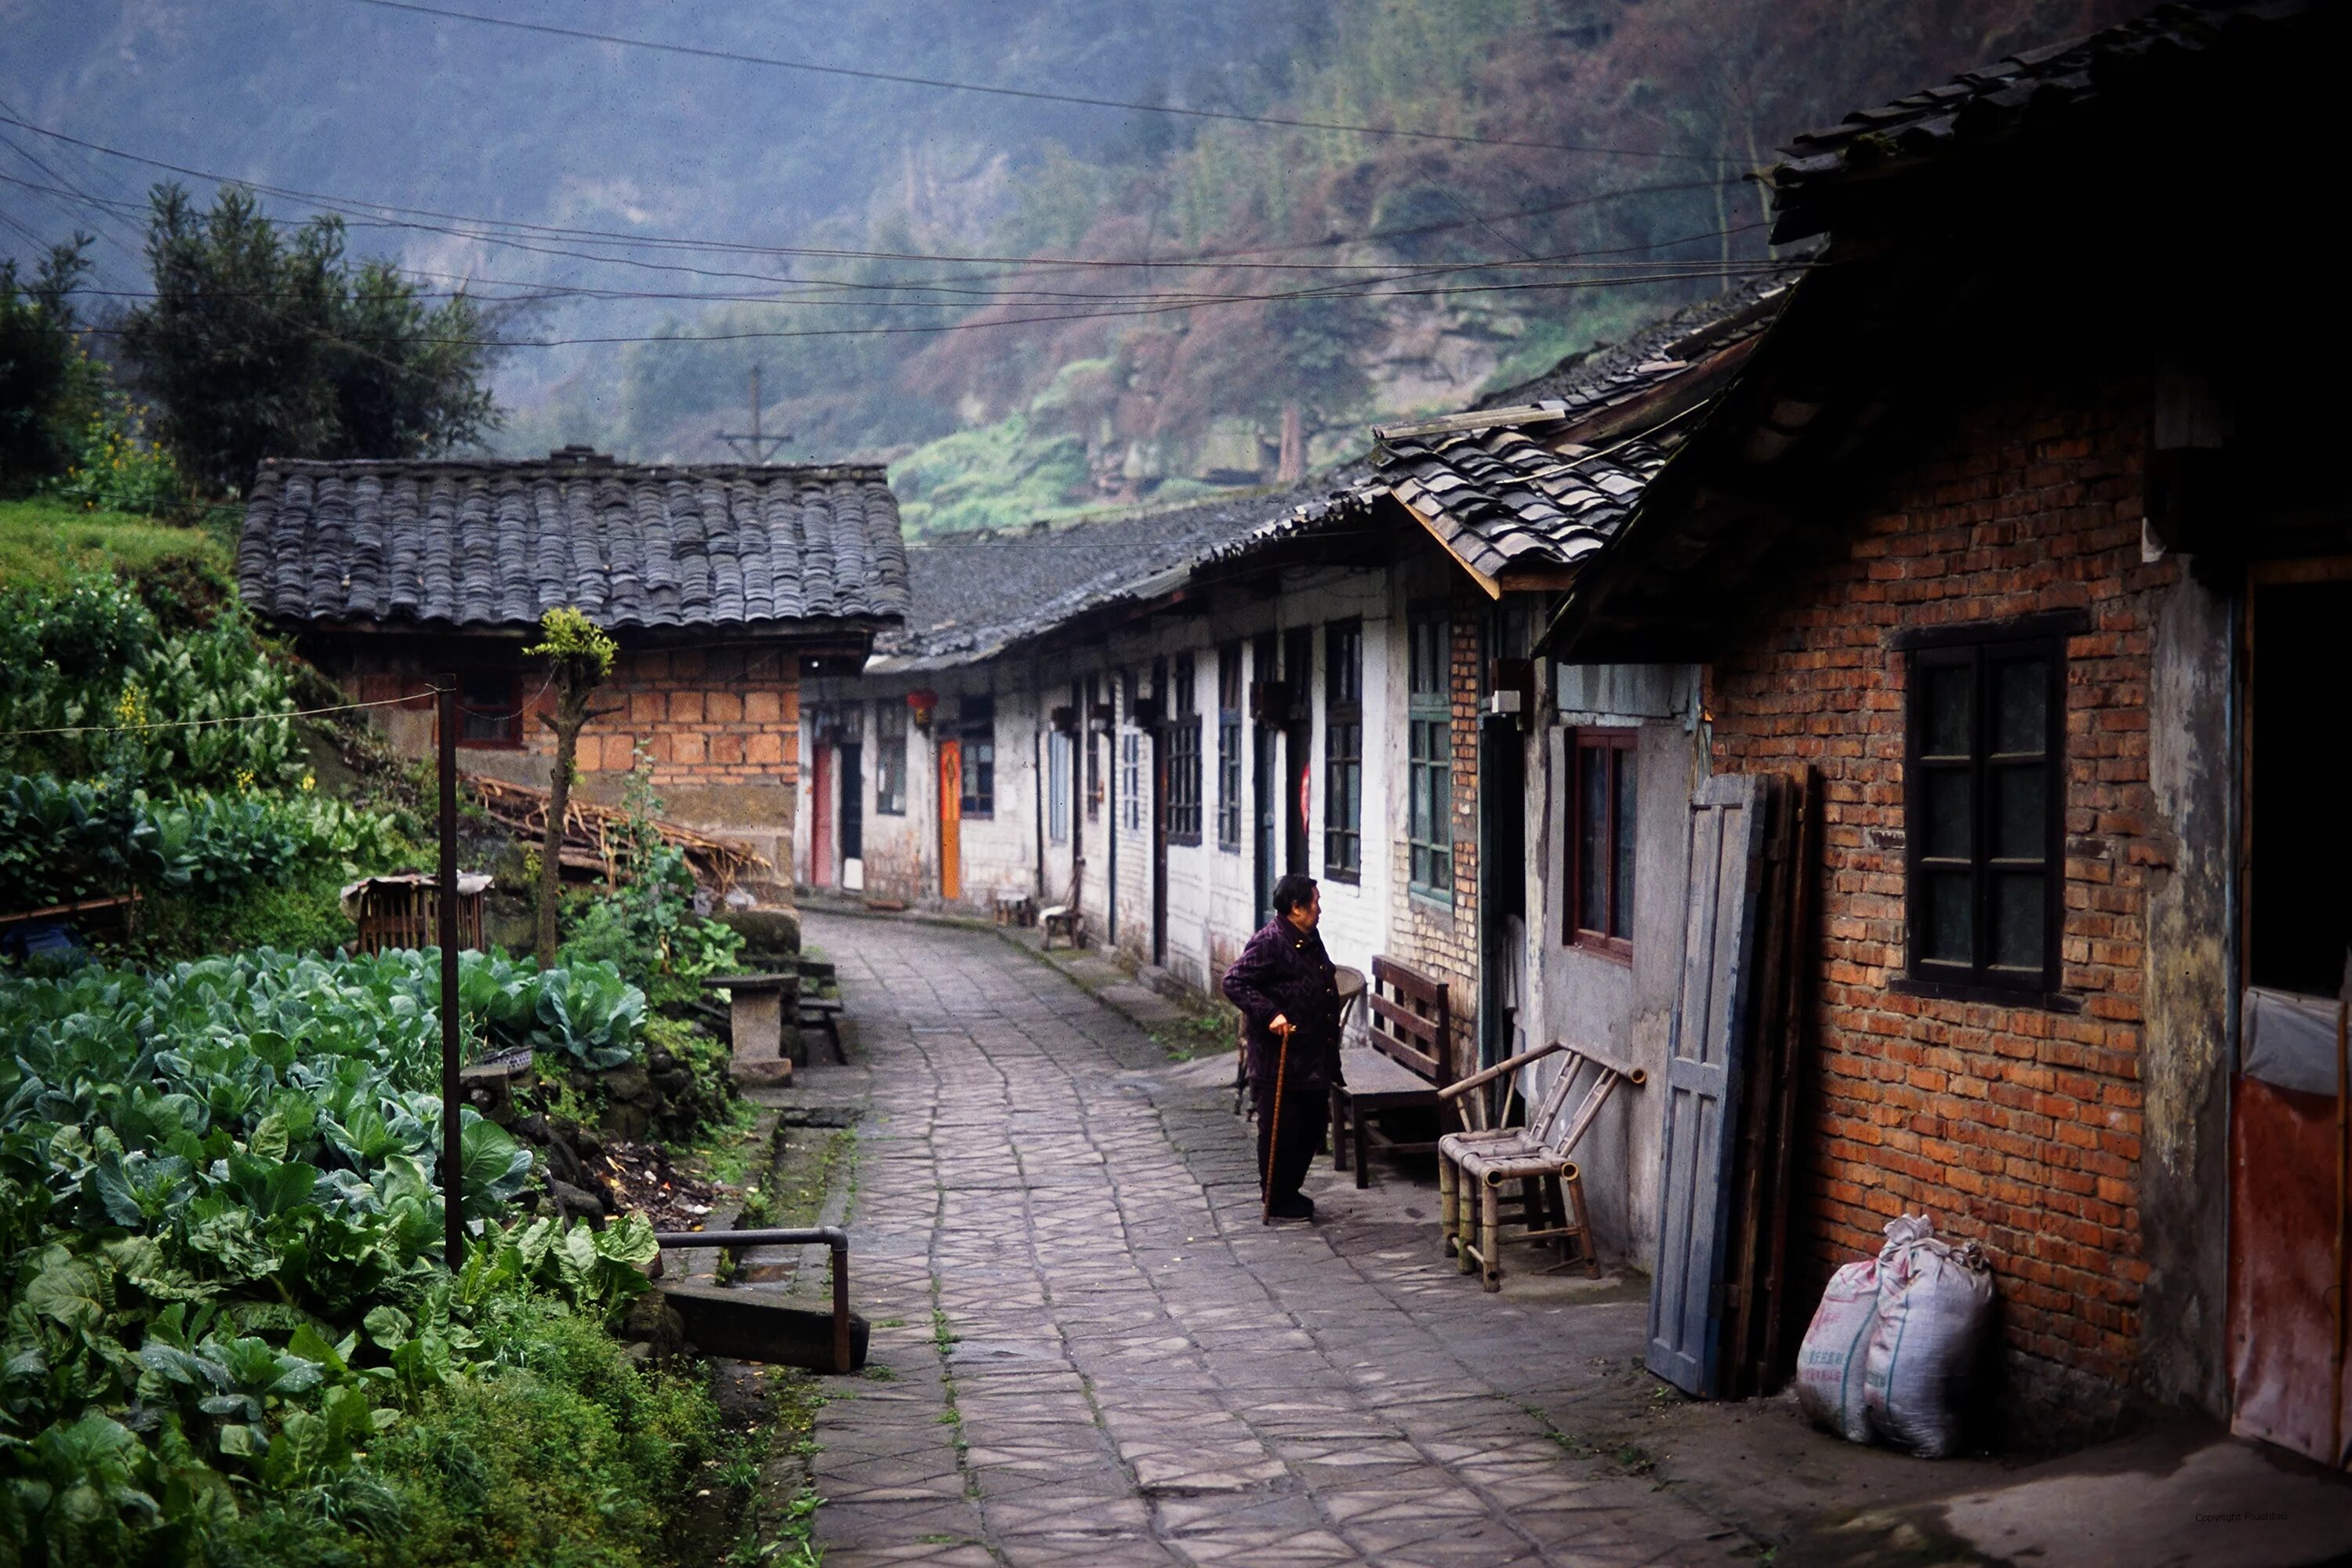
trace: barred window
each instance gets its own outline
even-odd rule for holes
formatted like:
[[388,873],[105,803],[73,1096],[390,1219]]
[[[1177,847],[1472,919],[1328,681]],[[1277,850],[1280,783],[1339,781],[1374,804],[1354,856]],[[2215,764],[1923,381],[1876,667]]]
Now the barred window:
[[1166,824],[1171,842],[1198,846],[1202,827],[1201,720],[1197,708],[1192,655],[1183,654],[1175,660],[1172,683],[1173,698],[1164,731],[1167,748]]
[[1362,782],[1361,622],[1351,620],[1331,624],[1326,632],[1325,799],[1325,872],[1328,879],[1349,883],[1360,879],[1360,829]]
[[1239,643],[1226,643],[1218,648],[1217,838],[1220,848],[1237,853],[1241,846],[1244,807],[1243,795],[1242,699],[1243,687],[1242,653]]
[[1452,721],[1450,682],[1451,625],[1443,617],[1412,620],[1409,626],[1409,885],[1415,893],[1450,904],[1454,899],[1452,798]]

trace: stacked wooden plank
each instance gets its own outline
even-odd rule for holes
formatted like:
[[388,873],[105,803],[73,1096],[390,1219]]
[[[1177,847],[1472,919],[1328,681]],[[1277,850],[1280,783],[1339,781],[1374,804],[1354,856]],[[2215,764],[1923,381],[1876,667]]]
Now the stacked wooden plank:
[[[567,803],[562,843],[562,863],[567,868],[602,875],[611,883],[619,879],[628,819],[625,810],[583,800],[575,795]],[[770,863],[743,842],[705,834],[679,824],[656,817],[650,826],[664,841],[682,851],[698,882],[721,897],[748,872],[771,869]],[[466,783],[491,817],[532,842],[543,842],[547,826],[548,791],[500,780],[469,775]]]

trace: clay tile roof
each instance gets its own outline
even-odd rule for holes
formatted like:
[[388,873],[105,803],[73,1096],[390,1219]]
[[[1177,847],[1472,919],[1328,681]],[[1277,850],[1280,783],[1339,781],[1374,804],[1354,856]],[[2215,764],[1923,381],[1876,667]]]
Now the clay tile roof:
[[880,467],[635,466],[570,449],[536,460],[275,461],[263,464],[248,502],[236,557],[240,597],[258,616],[283,622],[372,622],[425,626],[524,627],[555,606],[576,605],[606,628],[759,626],[803,619],[892,620],[908,609],[908,568],[895,500]]
[[1285,518],[1308,496],[1318,496],[1357,476],[1342,471],[1276,492],[1255,490],[1061,527],[1046,524],[920,542],[910,548],[912,608],[903,627],[878,636],[875,650],[902,669],[971,663],[1054,631],[1078,616],[1167,590],[1202,566],[1225,559],[1272,520]]
[[2311,0],[2202,0],[2162,5],[2144,16],[2074,41],[2023,53],[1883,105],[1853,110],[1839,125],[1797,136],[1783,161],[1763,174],[1777,199],[1776,243],[1810,236],[1832,226],[1842,195],[1942,162],[2019,142],[2040,131],[2130,105],[2172,116],[2195,111],[2192,73],[2258,38],[2278,44],[2292,24],[2325,20],[2331,7]]
[[1775,275],[1684,311],[1612,349],[1578,358],[1507,395],[1512,402],[1417,424],[1380,428],[1374,478],[1473,571],[1495,579],[1519,566],[1570,566],[1606,545],[1762,331],[1776,318],[1793,284],[1789,275]]

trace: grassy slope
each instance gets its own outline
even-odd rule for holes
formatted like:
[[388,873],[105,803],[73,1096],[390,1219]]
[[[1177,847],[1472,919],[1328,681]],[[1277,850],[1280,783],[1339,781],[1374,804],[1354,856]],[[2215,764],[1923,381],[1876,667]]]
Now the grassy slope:
[[58,580],[74,565],[100,568],[120,565],[136,570],[174,555],[196,555],[225,573],[232,567],[229,552],[215,535],[202,528],[165,525],[150,519],[112,512],[86,512],[68,503],[47,500],[0,500],[0,583]]

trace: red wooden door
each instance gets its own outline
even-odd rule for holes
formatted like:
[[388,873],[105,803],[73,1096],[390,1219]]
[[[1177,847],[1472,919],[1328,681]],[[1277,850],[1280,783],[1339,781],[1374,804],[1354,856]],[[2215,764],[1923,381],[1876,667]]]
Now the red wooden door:
[[938,748],[938,807],[940,829],[940,876],[942,899],[952,903],[961,900],[961,850],[960,842],[961,781],[961,741],[950,739],[940,742]]
[[833,884],[834,831],[834,788],[833,747],[821,742],[812,748],[810,853],[808,877],[811,887],[826,888]]

